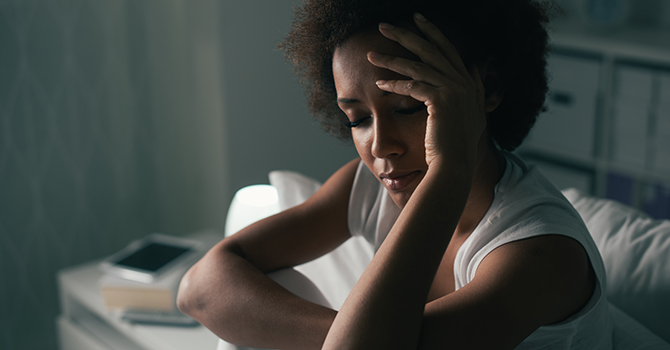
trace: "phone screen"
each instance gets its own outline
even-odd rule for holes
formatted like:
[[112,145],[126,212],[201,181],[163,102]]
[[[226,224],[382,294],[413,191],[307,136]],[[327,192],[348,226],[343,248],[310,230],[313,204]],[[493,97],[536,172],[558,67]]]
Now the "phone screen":
[[152,242],[115,263],[117,265],[125,266],[138,269],[154,272],[188,251],[191,249],[189,248],[169,245],[167,244]]

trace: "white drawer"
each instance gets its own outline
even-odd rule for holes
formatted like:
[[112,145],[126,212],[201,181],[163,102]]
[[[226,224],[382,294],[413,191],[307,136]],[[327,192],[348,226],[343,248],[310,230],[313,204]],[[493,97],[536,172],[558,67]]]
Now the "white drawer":
[[546,103],[548,111],[539,116],[537,122],[528,139],[527,145],[534,148],[570,157],[585,158],[589,159],[593,157],[594,149],[594,135],[599,86],[600,62],[592,59],[578,58],[555,55],[549,59],[550,85],[550,91]]

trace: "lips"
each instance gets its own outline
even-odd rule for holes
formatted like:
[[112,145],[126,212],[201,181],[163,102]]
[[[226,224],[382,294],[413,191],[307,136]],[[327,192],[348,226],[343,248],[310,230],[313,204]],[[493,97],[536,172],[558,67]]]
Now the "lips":
[[419,176],[420,171],[415,171],[411,172],[398,172],[384,173],[380,175],[380,177],[385,186],[391,191],[401,191],[409,186],[409,184]]

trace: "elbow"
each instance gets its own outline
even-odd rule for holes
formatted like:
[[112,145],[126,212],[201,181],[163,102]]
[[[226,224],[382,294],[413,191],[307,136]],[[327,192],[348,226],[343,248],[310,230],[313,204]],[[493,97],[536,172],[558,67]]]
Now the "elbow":
[[176,307],[183,313],[191,317],[207,328],[221,338],[228,340],[231,338],[231,334],[226,330],[232,327],[231,321],[236,319],[228,316],[229,305],[226,303],[227,299],[218,297],[219,292],[212,292],[211,279],[211,270],[208,269],[208,264],[201,260],[188,270],[186,274],[182,277],[177,290],[176,301]]
[[187,271],[182,278],[179,284],[175,301],[178,309],[182,312],[201,322],[211,314],[211,309],[215,304],[220,306],[221,302],[220,298],[215,297],[220,293],[219,287],[211,276],[220,276],[221,274],[219,267],[221,264],[220,256],[210,251]]
[[198,295],[196,286],[192,283],[193,279],[194,268],[192,267],[183,277],[180,282],[177,293],[176,300],[176,307],[182,312],[192,317],[198,310],[202,308],[202,303]]

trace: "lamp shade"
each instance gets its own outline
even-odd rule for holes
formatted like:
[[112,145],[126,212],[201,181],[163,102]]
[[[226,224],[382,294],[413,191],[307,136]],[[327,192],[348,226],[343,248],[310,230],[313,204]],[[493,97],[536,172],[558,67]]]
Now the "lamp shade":
[[278,193],[275,187],[270,185],[251,185],[238,190],[232,201],[227,214],[225,228],[225,237],[230,236],[249,225],[262,219],[277,213],[280,211]]

